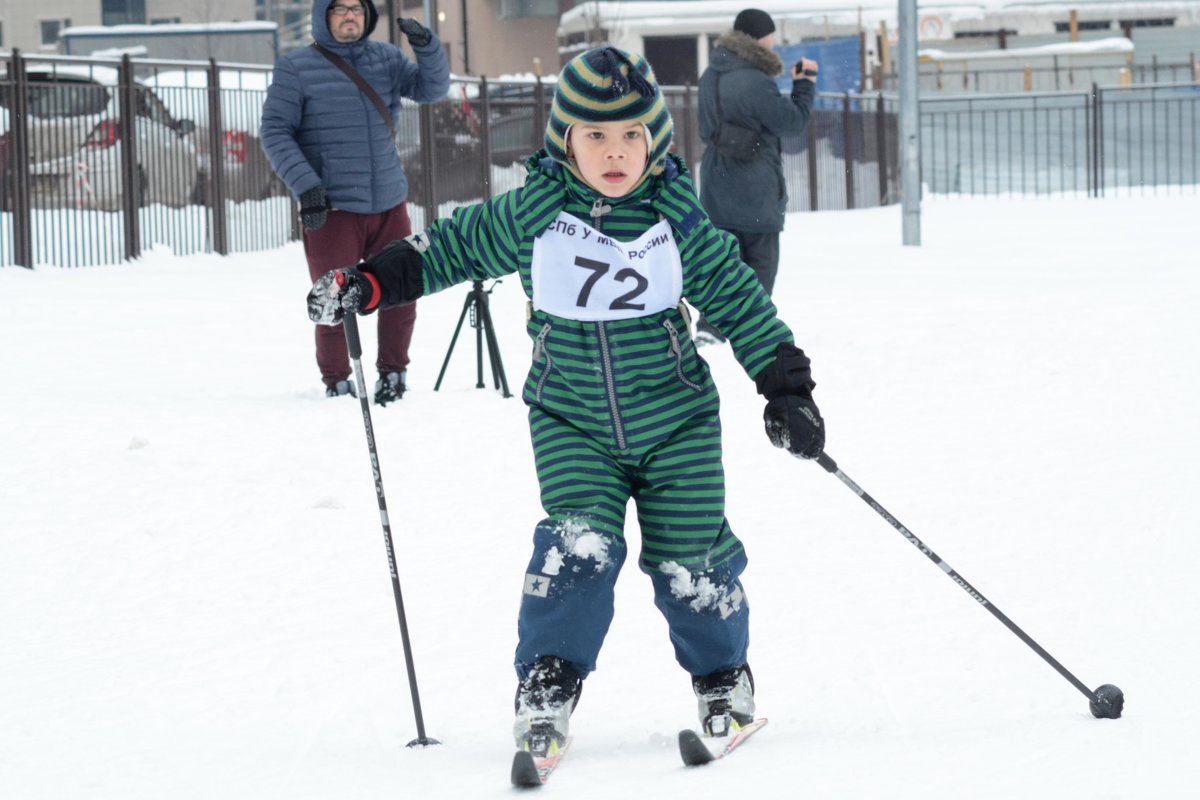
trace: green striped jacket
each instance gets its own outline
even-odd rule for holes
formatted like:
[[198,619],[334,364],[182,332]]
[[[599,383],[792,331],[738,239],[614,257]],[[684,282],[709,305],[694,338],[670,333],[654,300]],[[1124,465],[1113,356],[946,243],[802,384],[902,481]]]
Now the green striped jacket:
[[[683,264],[683,297],[728,337],[735,356],[752,379],[772,361],[779,343],[792,343],[792,335],[750,268],[738,258],[736,238],[714,227],[700,205],[684,164],[674,156],[668,156],[665,172],[649,179],[630,196],[614,200],[600,195],[540,151],[526,162],[527,178],[524,186],[482,203],[456,209],[449,218],[437,219],[425,232],[429,245],[421,259],[425,295],[468,281],[491,279],[518,273],[527,297],[532,297],[531,264],[535,240],[563,210],[619,241],[633,240],[664,218],[670,224]],[[533,363],[522,394],[526,403],[563,419],[619,452],[644,452],[670,435],[680,422],[697,412],[716,412],[718,397],[706,364],[694,350],[684,309],[676,308],[635,318],[601,322],[571,320],[531,308],[526,329],[534,343]],[[591,212],[603,204],[611,208],[596,218]]]

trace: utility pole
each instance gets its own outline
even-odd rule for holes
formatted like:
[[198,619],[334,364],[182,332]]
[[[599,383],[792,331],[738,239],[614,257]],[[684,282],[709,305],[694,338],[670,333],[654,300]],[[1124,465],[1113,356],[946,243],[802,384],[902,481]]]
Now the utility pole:
[[919,95],[917,43],[917,0],[898,0],[900,53],[899,66],[900,125],[902,212],[902,243],[906,246],[920,246],[920,202],[921,196]]

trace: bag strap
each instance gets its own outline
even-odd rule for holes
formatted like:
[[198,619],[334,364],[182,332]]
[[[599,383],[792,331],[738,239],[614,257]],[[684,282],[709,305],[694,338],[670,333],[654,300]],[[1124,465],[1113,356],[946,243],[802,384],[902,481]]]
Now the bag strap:
[[372,102],[387,125],[393,139],[397,136],[393,120],[383,100],[378,94],[346,61],[336,54],[313,41],[310,46],[315,49],[353,81],[364,95]]

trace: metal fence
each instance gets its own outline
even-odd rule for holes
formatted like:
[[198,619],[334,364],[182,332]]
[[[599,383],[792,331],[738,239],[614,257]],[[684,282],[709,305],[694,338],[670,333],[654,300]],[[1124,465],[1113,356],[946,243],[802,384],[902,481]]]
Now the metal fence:
[[[177,254],[246,252],[277,247],[299,236],[296,204],[269,168],[257,135],[271,70],[256,66],[137,59],[25,58],[15,53],[0,58],[0,266],[45,264],[67,266],[115,263],[161,245]],[[1182,188],[1193,192],[1200,183],[1200,82],[1138,86],[1093,87],[1090,91],[926,96],[921,101],[922,181],[933,192],[1040,194],[1059,192],[1108,193]],[[405,104],[397,128],[397,147],[411,184],[410,213],[417,228],[457,207],[522,185],[522,162],[541,145],[554,84],[469,78],[456,80],[447,99],[432,105]],[[898,201],[898,104],[894,95],[820,95],[803,136],[783,139],[782,151],[791,211],[864,208]],[[663,88],[676,125],[675,149],[697,174],[701,155],[695,86]]]
[[144,250],[160,244],[177,253],[246,251],[279,246],[293,236],[291,200],[268,166],[258,142],[259,117],[270,70],[260,67],[135,59],[85,59],[51,56],[26,58],[16,52],[0,58],[5,67],[0,86],[0,265],[45,263],[69,266],[110,263],[138,256]]
[[[521,186],[524,176],[523,162],[541,146],[553,93],[553,84],[492,82],[485,79],[462,79],[453,86],[449,99],[411,114],[400,125],[401,152],[413,195],[412,222],[418,227],[464,203],[472,202]],[[804,135],[782,140],[782,154],[791,210],[809,211],[871,207],[892,202],[899,196],[897,160],[897,105],[894,98],[831,94],[819,96]],[[674,151],[688,164],[696,183],[704,146],[699,136],[697,87],[664,87],[664,96],[675,123]],[[421,147],[422,142],[434,142],[434,147]]]
[[[1200,62],[1194,60],[1177,63],[1160,63],[1156,57],[1147,63],[1131,63],[1122,57],[1113,56],[1073,57],[1043,56],[1032,59],[1038,64],[1007,66],[996,64],[972,64],[970,60],[971,51],[963,50],[959,59],[947,57],[945,61],[923,64],[919,68],[918,85],[923,97],[947,93],[992,93],[1086,91],[1093,85],[1147,85],[1151,84],[1200,81]],[[875,74],[873,84],[886,92],[898,91],[899,81],[897,66],[893,61],[891,72]]]
[[922,98],[921,106],[922,182],[934,193],[1017,194],[1079,193],[1094,196],[1162,191],[1198,191],[1200,177],[1200,84],[1183,83],[1148,86],[1093,87],[1088,92],[1079,92]]

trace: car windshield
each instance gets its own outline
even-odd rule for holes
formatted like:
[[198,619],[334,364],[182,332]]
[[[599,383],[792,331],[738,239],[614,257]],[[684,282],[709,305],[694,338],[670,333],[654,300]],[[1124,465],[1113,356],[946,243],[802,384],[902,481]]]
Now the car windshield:
[[[30,75],[27,110],[31,116],[45,118],[68,117],[77,117],[98,114],[104,112],[109,102],[108,89],[97,84],[66,81],[40,80]],[[0,92],[0,105],[10,107],[10,87],[4,86],[5,91]]]

